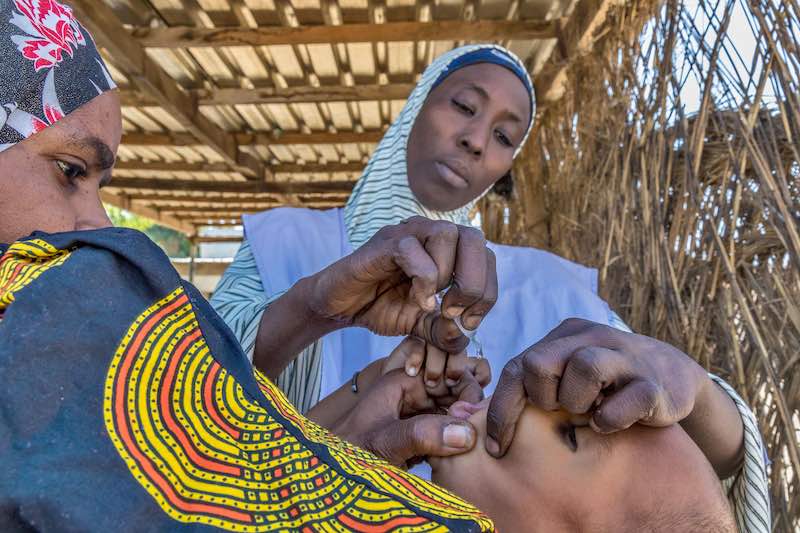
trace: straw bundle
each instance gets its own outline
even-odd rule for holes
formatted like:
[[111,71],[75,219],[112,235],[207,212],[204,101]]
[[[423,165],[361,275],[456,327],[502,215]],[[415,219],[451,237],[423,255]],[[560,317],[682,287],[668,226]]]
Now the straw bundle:
[[[488,237],[507,243],[538,246],[599,269],[603,295],[634,330],[674,344],[735,386],[756,412],[771,460],[771,490],[776,531],[794,531],[800,528],[800,446],[800,196],[799,5],[795,2],[717,0],[663,3],[632,1],[612,12],[593,53],[570,63],[570,93],[541,113],[535,133],[515,171],[515,197],[507,203],[494,196],[480,207]],[[754,38],[755,48],[746,58],[730,23],[739,15]],[[687,88],[691,82],[699,89],[694,102],[687,102]]]

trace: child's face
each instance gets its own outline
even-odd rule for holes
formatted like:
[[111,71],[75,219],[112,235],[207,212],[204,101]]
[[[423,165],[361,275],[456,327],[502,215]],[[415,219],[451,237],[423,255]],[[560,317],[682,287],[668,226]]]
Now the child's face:
[[518,424],[514,440],[506,456],[498,461],[485,451],[487,400],[469,419],[479,432],[475,448],[469,453],[451,457],[430,459],[434,481],[470,501],[493,518],[500,531],[531,531],[620,530],[619,525],[631,517],[649,510],[682,505],[699,494],[719,494],[719,483],[701,451],[678,425],[659,429],[638,426],[610,435],[601,435],[588,428],[586,417],[572,417],[564,412],[547,412],[528,406]]

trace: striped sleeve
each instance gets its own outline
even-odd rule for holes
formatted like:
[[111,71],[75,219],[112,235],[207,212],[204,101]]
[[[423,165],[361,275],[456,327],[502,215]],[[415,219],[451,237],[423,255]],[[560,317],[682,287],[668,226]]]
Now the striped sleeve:
[[[771,529],[771,518],[769,492],[767,473],[767,456],[755,416],[748,406],[732,387],[719,377],[709,373],[709,377],[729,395],[738,409],[743,423],[745,443],[745,453],[744,464],[737,474],[723,482],[732,506],[738,528],[741,533],[769,533]],[[608,325],[622,331],[633,332],[614,311],[609,311]]]
[[[280,297],[283,292],[267,296],[264,291],[257,265],[249,244],[245,239],[242,244],[233,261],[221,278],[210,301],[213,307],[234,333],[248,358],[252,361],[258,331],[263,313],[270,303]],[[287,367],[275,382],[292,403],[301,413],[305,413],[318,402],[321,388],[321,359],[322,341],[320,340],[303,350]]]

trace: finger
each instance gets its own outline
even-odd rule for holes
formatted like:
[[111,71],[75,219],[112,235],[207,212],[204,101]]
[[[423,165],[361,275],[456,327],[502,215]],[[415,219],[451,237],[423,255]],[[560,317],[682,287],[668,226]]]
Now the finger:
[[573,414],[580,414],[587,413],[594,405],[604,389],[612,385],[620,383],[628,377],[629,361],[618,352],[599,347],[590,346],[578,349],[569,357],[558,387],[558,404],[564,409]]
[[487,436],[485,445],[488,453],[495,457],[502,457],[507,451],[514,436],[517,422],[527,402],[522,376],[521,358],[518,356],[507,363],[502,372],[496,388],[489,405],[487,416]]
[[410,292],[410,298],[426,311],[432,311],[436,306],[436,299],[438,272],[436,265],[417,238],[413,236],[407,236],[399,239],[396,243],[394,255],[394,261],[412,281],[412,286]]
[[445,221],[428,221],[427,228],[428,233],[423,242],[426,250],[437,266],[438,276],[437,289],[441,290],[445,288],[449,285],[452,278],[456,259],[457,245],[459,237],[459,233],[457,225],[453,223]]
[[380,377],[370,388],[361,402],[369,412],[378,412],[384,417],[390,415],[394,418],[408,417],[423,413],[435,412],[437,408],[435,400],[427,391],[422,380],[422,374],[415,377],[407,376],[403,370],[395,369]]
[[480,300],[485,291],[486,282],[487,260],[486,256],[488,251],[483,234],[478,229],[459,226],[459,235],[455,265],[452,284],[445,295],[442,302],[442,310],[444,315],[449,318],[454,318],[462,315],[465,310]]
[[467,370],[471,372],[475,377],[477,381],[482,387],[486,387],[491,381],[492,374],[491,372],[491,368],[487,359],[480,357],[470,357],[467,361]]
[[480,402],[484,397],[483,386],[481,386],[472,374],[468,372],[463,374],[459,381],[452,389],[452,393],[458,401],[464,401],[474,404]]
[[447,360],[446,367],[444,372],[445,376],[445,382],[448,387],[453,387],[459,382],[463,374],[467,371],[468,357],[465,352],[463,352],[456,354],[449,354]]
[[426,313],[418,319],[412,332],[414,335],[435,346],[447,353],[458,353],[464,350],[469,343],[469,339],[464,336],[454,321],[446,318],[440,314],[436,313]]
[[402,368],[408,376],[413,377],[417,375],[425,360],[425,351],[426,343],[422,340],[415,337],[406,337],[392,352],[389,356],[387,361],[384,365],[384,373],[388,373],[389,371]]
[[626,338],[633,334],[618,330],[609,326],[578,318],[570,318],[563,321],[538,342],[543,343],[552,341],[563,338],[574,338],[574,344],[577,346],[597,346],[617,350],[621,348],[624,343]]
[[474,427],[466,421],[448,415],[421,415],[410,418],[396,421],[375,431],[366,444],[371,451],[397,465],[405,465],[412,458],[431,455],[438,456],[449,456],[464,453],[472,449],[476,440],[476,433]]
[[558,396],[559,385],[566,365],[569,358],[575,350],[580,348],[573,337],[565,337],[546,342],[539,342],[521,354],[522,379],[528,399],[536,406],[542,409],[552,411],[559,409]]
[[434,389],[441,383],[448,356],[444,351],[431,344],[426,344],[426,351],[424,377],[425,386],[429,389]]
[[610,433],[626,429],[640,421],[644,422],[651,418],[657,406],[660,391],[651,381],[637,380],[628,384],[604,399],[593,415],[589,425],[596,431],[602,433]]
[[469,307],[464,313],[462,317],[462,324],[466,329],[473,330],[477,328],[483,319],[495,305],[498,297],[498,282],[496,270],[496,259],[495,255],[491,250],[487,248],[487,264],[485,286],[483,296],[474,304]]

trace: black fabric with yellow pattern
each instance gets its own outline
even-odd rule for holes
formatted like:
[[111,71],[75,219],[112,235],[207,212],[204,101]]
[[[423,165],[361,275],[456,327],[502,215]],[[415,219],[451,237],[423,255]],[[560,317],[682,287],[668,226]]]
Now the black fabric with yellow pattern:
[[269,380],[254,372],[230,331],[193,287],[180,279],[163,253],[142,234],[121,228],[53,235],[39,234],[0,249],[0,460],[0,529],[81,530],[205,530],[210,528],[234,531],[491,531],[491,522],[476,509],[442,489],[395,468],[303,418]]

